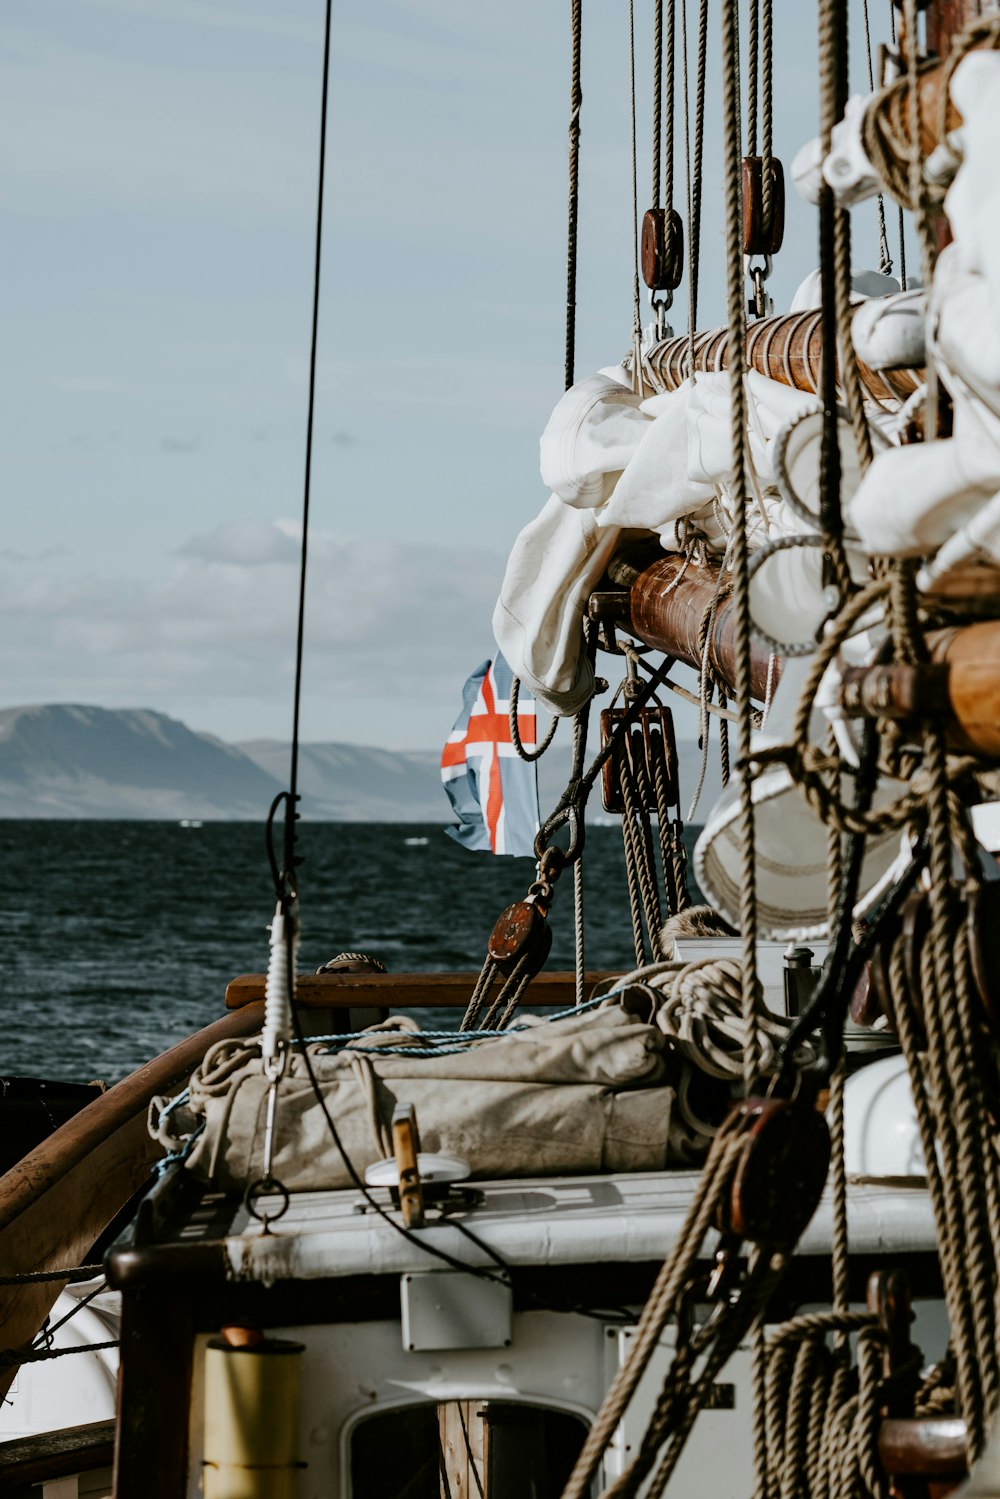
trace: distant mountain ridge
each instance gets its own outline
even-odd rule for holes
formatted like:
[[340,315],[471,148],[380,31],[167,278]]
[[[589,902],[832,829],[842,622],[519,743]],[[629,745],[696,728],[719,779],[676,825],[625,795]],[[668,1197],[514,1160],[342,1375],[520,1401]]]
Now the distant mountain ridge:
[[[273,797],[287,785],[289,753],[285,742],[260,739],[229,745],[150,708],[110,710],[79,703],[19,707],[0,710],[0,818],[37,818],[262,820]],[[453,820],[439,778],[439,752],[432,750],[391,751],[375,747],[338,743],[306,743],[300,747],[299,775],[303,817],[315,820],[368,822],[400,821],[448,823]],[[542,809],[552,807],[566,783],[569,769],[568,737],[538,763]],[[680,744],[682,789],[689,796],[697,775],[696,746]],[[702,806],[707,809],[717,792],[718,776],[713,763]]]

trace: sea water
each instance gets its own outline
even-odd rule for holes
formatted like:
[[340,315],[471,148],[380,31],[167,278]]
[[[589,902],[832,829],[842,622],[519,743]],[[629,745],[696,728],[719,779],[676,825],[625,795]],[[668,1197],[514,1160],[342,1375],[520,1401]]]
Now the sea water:
[[[0,986],[4,1020],[0,1041],[0,1075],[112,1082],[223,1014],[226,983],[238,973],[263,973],[268,960],[268,932],[274,901],[262,829],[259,824],[0,820]],[[481,967],[490,930],[505,905],[524,896],[534,875],[533,861],[469,852],[434,825],[302,823],[300,827],[302,936],[299,971],[312,971],[342,950],[362,950],[380,959],[390,971],[473,971]],[[627,970],[634,964],[620,827],[588,825],[584,866],[587,967]],[[554,937],[549,969],[569,969],[573,963],[573,878],[566,874],[549,915]],[[435,1025],[458,1025],[460,1011],[434,1012]]]

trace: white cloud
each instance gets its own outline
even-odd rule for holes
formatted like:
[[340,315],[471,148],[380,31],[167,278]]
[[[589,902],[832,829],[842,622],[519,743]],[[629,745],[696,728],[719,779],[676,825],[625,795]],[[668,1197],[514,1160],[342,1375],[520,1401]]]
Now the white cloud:
[[[0,663],[8,701],[92,701],[111,706],[143,702],[164,711],[198,711],[199,726],[230,734],[230,704],[259,703],[261,722],[291,695],[298,580],[296,525],[248,520],[188,539],[174,568],[149,590],[126,578],[88,575],[57,582],[41,573],[0,578]],[[381,699],[399,705],[396,743],[434,743],[436,727],[446,732],[456,711],[463,679],[490,649],[490,619],[503,559],[485,552],[454,547],[409,547],[398,542],[316,534],[310,538],[304,693],[304,715],[320,725],[339,700],[356,703]],[[360,723],[356,734],[340,730],[342,737],[365,738]]]

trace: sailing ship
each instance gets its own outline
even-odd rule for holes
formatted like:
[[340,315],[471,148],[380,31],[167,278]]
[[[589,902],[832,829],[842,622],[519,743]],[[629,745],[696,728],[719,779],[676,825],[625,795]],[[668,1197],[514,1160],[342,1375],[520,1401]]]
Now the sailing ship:
[[[523,689],[576,723],[573,776],[536,838],[537,880],[497,920],[480,975],[391,976],[364,954],[346,954],[314,977],[296,974],[295,753],[280,852],[270,818],[276,899],[269,973],[232,982],[225,1017],[82,1108],[0,1178],[4,1383],[22,1400],[62,1364],[91,1368],[116,1342],[121,1374],[114,1417],[0,1447],[3,1480],[66,1495],[564,1495],[871,1495],[998,1491],[997,982],[996,658],[1000,588],[996,212],[1000,19],[977,0],[904,0],[869,96],[847,101],[845,3],[821,3],[821,134],[797,156],[792,176],[819,208],[821,265],[783,315],[769,307],[767,275],[782,238],[784,175],[770,139],[771,0],[722,2],[728,326],[701,332],[695,320],[708,4],[700,6],[694,100],[687,98],[686,6],[654,0],[654,202],[637,231],[632,349],[621,365],[577,381],[569,320],[566,392],[542,441],[551,501],[515,543],[494,624]],[[584,856],[587,798],[599,784],[606,809],[622,817],[636,958],[632,974],[588,972],[546,974],[550,927]],[[668,697],[678,662],[694,669],[703,731],[717,721],[729,788],[711,812],[695,857],[706,908],[691,906]],[[875,195],[909,211],[922,252],[923,288],[851,273],[849,205]],[[661,115],[681,95],[696,126],[683,214],[662,171]],[[569,299],[574,304],[581,5],[573,0]],[[622,677],[589,766],[586,729],[599,666]],[[427,1034],[406,1021],[408,1007],[451,1005],[465,1010],[461,1030]],[[666,319],[686,273],[692,316],[676,338]],[[640,267],[656,307],[653,327],[641,327]],[[65,1332],[89,1315],[96,1320],[71,1359]],[[748,36],[749,74],[742,92],[739,28]]]

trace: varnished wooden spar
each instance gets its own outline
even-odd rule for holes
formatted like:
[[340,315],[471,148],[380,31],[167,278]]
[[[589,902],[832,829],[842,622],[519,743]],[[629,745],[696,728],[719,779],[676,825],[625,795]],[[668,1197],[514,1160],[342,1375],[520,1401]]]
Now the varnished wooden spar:
[[[747,367],[791,388],[811,393],[818,393],[822,354],[821,313],[819,308],[760,320],[747,326],[745,343]],[[645,361],[646,368],[661,392],[679,389],[690,372],[690,345],[686,334],[653,345]],[[878,400],[906,399],[922,382],[924,370],[904,368],[875,372],[859,362],[861,380],[869,394]],[[723,328],[696,334],[694,346],[694,369],[698,372],[719,372],[729,367],[729,333]]]
[[[932,717],[944,723],[950,749],[1000,757],[1000,621],[986,621],[929,633],[931,663],[921,668],[899,664],[852,669],[845,674],[842,704],[849,712],[904,721]],[[700,629],[715,594],[718,566],[688,562],[678,554],[666,552],[650,563],[644,557],[615,559],[608,571],[612,580],[627,590],[630,629],[645,644],[697,669],[701,660]],[[736,670],[735,620],[731,598],[724,598],[717,608],[709,640],[709,661],[732,692]],[[756,641],[752,657],[753,695],[762,702],[767,690],[768,654]],[[780,662],[775,662],[774,681],[778,681]]]
[[1000,756],[1000,621],[988,621],[932,632],[929,638],[931,663],[913,666],[901,663],[852,669],[845,673],[841,701],[847,712],[902,721],[932,718],[945,722],[949,747],[993,757]]
[[[708,563],[700,565],[674,553],[666,553],[640,571],[625,558],[614,561],[608,571],[613,581],[628,587],[632,631],[642,642],[698,670],[701,662],[700,630],[714,599],[719,573],[717,564]],[[718,603],[708,641],[709,662],[732,692],[736,674],[735,612],[732,598],[726,595]],[[752,648],[752,693],[760,701],[764,701],[767,691],[769,656],[767,650],[755,641]],[[780,664],[775,662],[774,682],[776,686]]]

